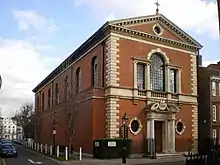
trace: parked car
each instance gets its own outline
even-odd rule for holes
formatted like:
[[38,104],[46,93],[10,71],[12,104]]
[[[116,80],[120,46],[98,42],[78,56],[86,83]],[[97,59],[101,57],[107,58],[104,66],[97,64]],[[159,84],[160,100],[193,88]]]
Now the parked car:
[[17,157],[17,151],[14,145],[8,144],[2,144],[0,147],[0,153],[1,157]]
[[12,145],[13,145],[13,142],[10,140],[6,139],[2,139],[1,141],[1,145],[5,144]]

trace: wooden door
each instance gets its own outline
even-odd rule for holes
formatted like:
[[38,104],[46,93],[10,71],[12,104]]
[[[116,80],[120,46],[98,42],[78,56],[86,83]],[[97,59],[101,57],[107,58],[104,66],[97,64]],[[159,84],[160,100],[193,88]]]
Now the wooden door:
[[163,122],[161,121],[155,121],[155,143],[156,153],[161,153],[162,151],[162,126]]

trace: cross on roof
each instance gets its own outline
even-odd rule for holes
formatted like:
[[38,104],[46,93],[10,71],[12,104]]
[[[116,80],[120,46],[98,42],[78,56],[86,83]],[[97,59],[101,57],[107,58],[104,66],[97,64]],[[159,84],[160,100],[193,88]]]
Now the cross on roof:
[[159,12],[159,8],[160,4],[159,4],[158,0],[157,1],[156,3],[155,3],[157,7],[156,10],[156,14],[160,13]]

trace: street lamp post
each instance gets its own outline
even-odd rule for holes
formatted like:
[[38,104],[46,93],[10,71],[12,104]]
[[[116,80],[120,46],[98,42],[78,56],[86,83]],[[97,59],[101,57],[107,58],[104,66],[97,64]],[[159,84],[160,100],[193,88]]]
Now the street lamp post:
[[55,154],[56,149],[55,145],[57,144],[55,144],[56,138],[55,140],[56,136],[56,130],[55,126],[56,122],[54,117],[53,122],[53,133],[52,131],[53,137],[53,154]]
[[124,113],[124,116],[122,118],[123,134],[124,146],[123,145],[122,152],[122,164],[126,164],[126,158],[127,154],[125,153],[127,153],[127,149],[125,143],[127,126],[126,125],[126,121],[129,119],[126,117],[126,113]]

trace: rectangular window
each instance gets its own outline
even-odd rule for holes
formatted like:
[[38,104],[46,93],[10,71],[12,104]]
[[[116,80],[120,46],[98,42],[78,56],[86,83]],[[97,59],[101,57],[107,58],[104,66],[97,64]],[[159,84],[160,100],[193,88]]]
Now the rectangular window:
[[213,121],[216,121],[216,115],[217,117],[216,112],[216,105],[213,105]]
[[212,96],[216,96],[216,82],[213,81],[212,84]]
[[141,90],[144,90],[145,88],[145,64],[139,63],[137,65],[137,88]]
[[170,92],[175,93],[177,93],[177,74],[178,70],[176,69],[170,69]]

